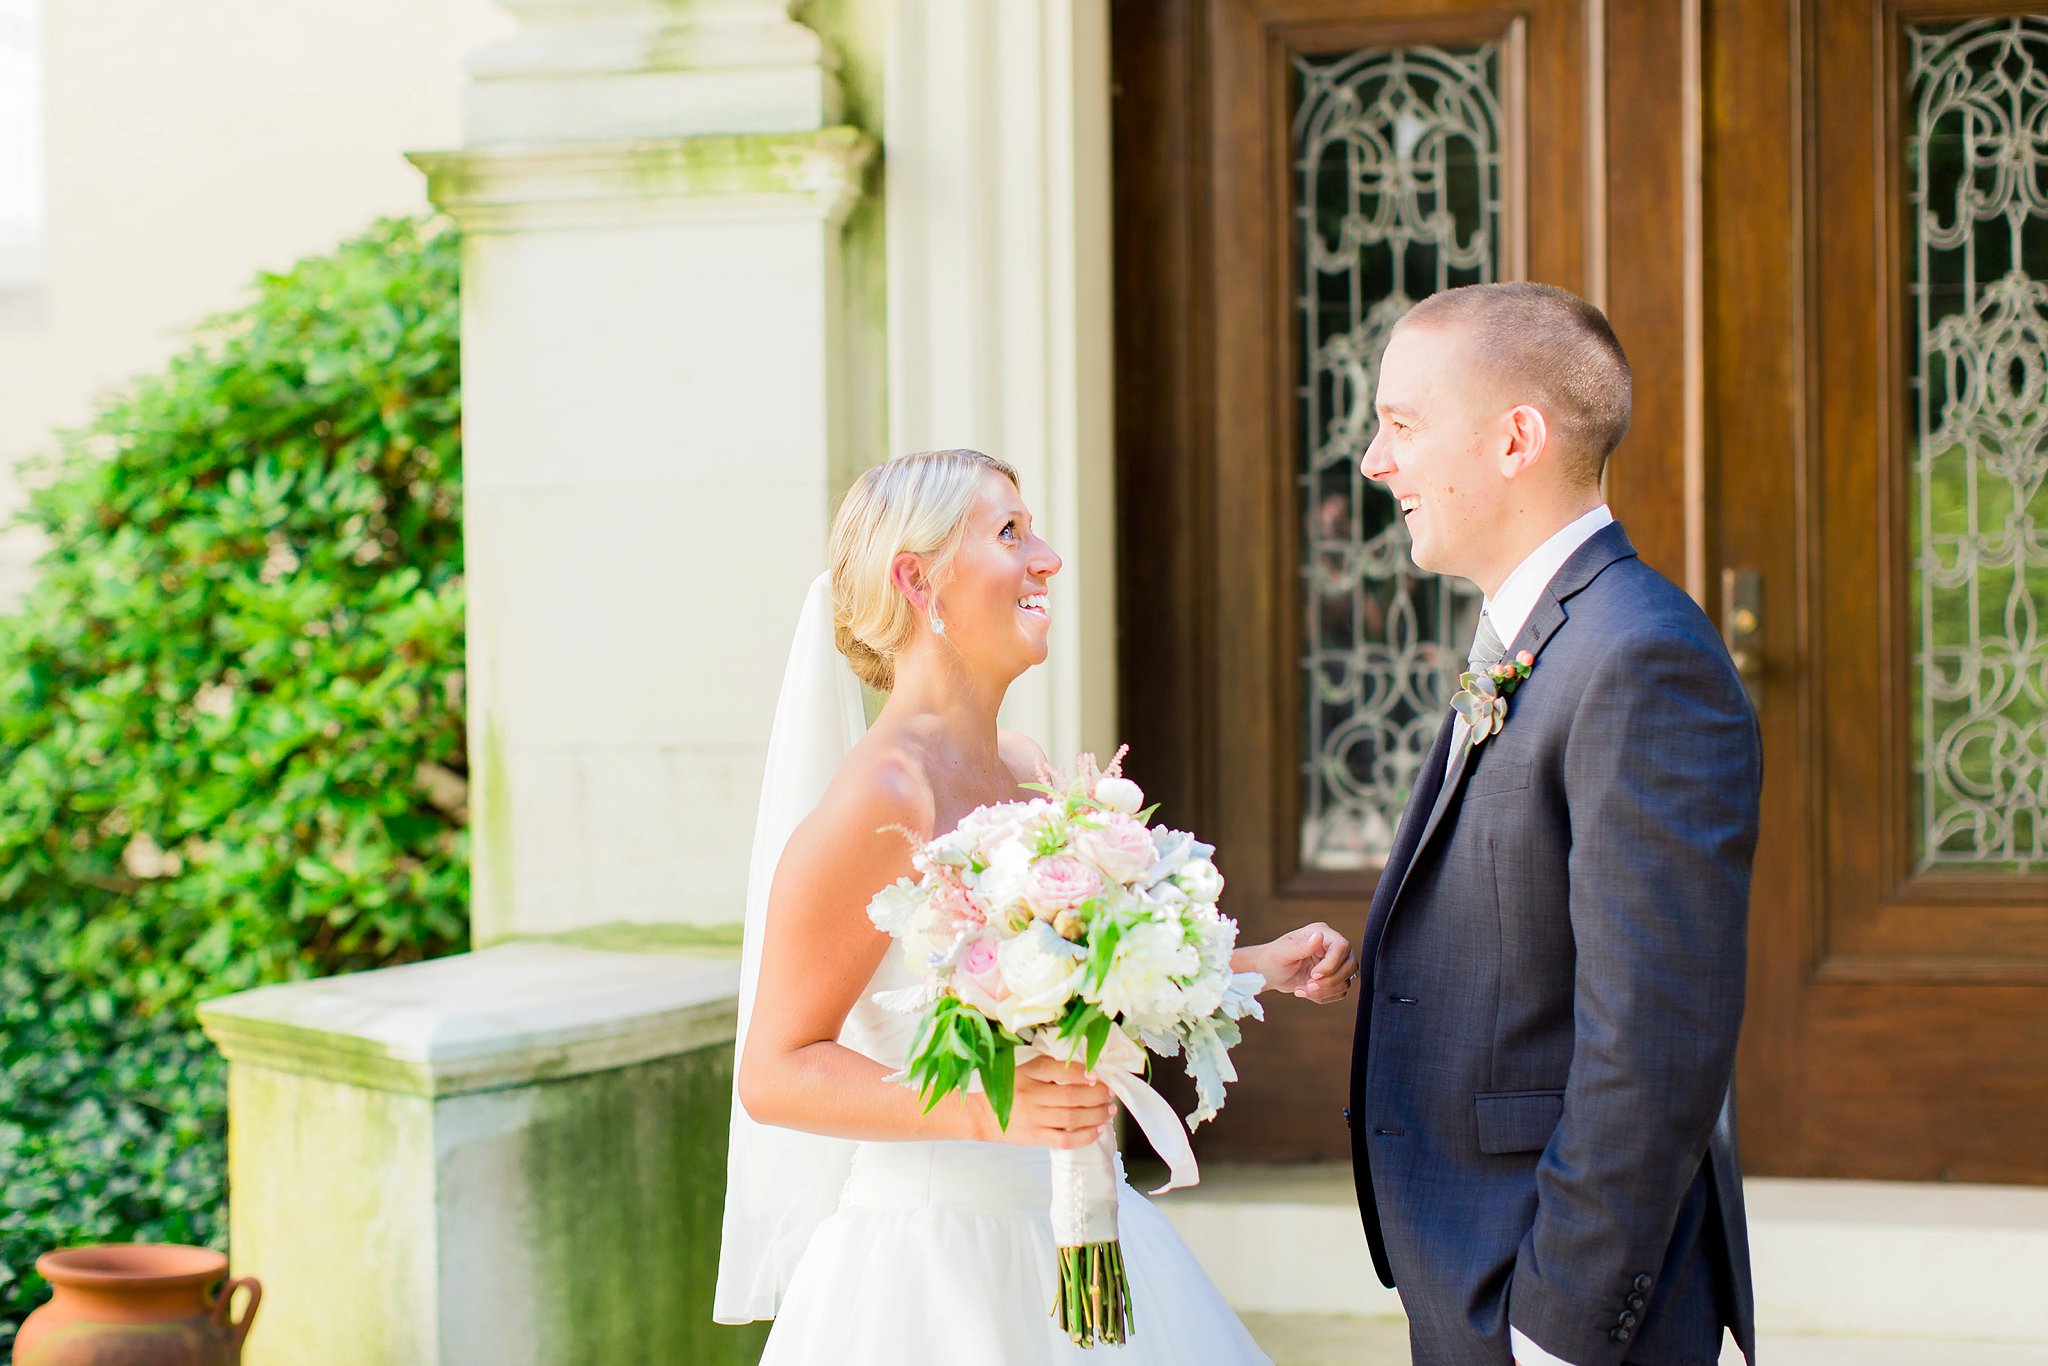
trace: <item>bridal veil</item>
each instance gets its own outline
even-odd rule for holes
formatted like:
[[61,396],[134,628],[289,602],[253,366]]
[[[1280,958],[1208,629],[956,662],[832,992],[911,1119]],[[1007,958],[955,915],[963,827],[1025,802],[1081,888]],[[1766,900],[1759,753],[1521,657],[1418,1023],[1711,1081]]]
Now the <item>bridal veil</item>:
[[838,1207],[855,1143],[753,1122],[737,1099],[737,1076],[757,987],[770,884],[792,830],[816,807],[844,756],[866,730],[861,687],[834,643],[833,608],[829,574],[818,575],[805,598],[786,667],[768,748],[748,878],[723,1234],[713,1319],[726,1324],[773,1317],[813,1230]]

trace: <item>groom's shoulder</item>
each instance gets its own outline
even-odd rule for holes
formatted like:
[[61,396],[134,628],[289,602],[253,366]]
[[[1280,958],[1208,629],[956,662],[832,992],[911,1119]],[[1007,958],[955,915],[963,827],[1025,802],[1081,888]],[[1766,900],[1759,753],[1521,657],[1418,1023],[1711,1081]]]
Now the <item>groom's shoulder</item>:
[[1689,640],[1710,640],[1718,646],[1720,637],[1698,603],[1682,588],[1634,554],[1615,560],[1574,595],[1567,612],[1573,618],[1598,620],[1604,633],[1625,636],[1657,636]]
[[1682,677],[1688,690],[1704,689],[1718,697],[1735,700],[1745,695],[1721,634],[1698,603],[1680,586],[1635,556],[1613,562],[1566,603],[1567,623],[1557,643],[1565,645],[1583,684],[1599,677],[1659,678],[1661,688]]

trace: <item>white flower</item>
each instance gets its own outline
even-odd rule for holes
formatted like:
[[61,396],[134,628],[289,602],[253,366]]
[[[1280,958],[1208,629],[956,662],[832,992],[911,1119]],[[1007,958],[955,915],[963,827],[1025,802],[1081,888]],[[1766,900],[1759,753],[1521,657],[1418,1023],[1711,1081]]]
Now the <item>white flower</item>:
[[978,852],[973,836],[956,829],[924,845],[913,857],[913,865],[920,873],[931,874],[940,868],[966,869]]
[[1222,915],[1212,906],[1196,905],[1188,908],[1186,922],[1199,950],[1205,974],[1214,973],[1227,978],[1230,973],[1230,961],[1236,944],[1237,926],[1230,918]]
[[969,875],[968,882],[978,891],[993,917],[998,917],[1025,903],[1031,884],[1032,857],[1029,849],[1017,842],[1007,842],[985,852],[988,865],[979,875]]
[[1207,858],[1192,858],[1174,876],[1174,881],[1194,902],[1214,906],[1220,898],[1224,885],[1224,879],[1214,864]]
[[1129,1021],[1141,1031],[1159,1020],[1183,1014],[1184,991],[1175,978],[1190,978],[1200,971],[1200,957],[1177,923],[1153,921],[1132,925],[1119,940],[1109,968],[1094,1001],[1106,1014]]
[[1098,781],[1093,792],[1094,799],[1110,809],[1125,815],[1133,815],[1140,810],[1144,802],[1143,790],[1135,783],[1122,777],[1105,777]]
[[1003,942],[997,950],[998,968],[1009,995],[997,1004],[1001,1022],[1013,1032],[1052,1022],[1064,1013],[1081,980],[1086,950],[1061,938],[1048,924],[1035,922],[1020,934]]
[[1216,1013],[1223,1006],[1228,990],[1228,975],[1205,971],[1184,987],[1181,1005],[1184,1016],[1197,1019],[1206,1018]]

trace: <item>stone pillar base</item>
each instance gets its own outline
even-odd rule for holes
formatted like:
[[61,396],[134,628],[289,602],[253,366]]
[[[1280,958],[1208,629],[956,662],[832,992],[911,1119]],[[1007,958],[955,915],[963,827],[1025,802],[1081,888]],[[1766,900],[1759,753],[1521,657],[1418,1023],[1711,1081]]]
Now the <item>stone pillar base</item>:
[[558,944],[514,944],[396,969],[259,989],[203,1005],[203,1024],[230,1061],[231,1239],[238,1271],[264,1281],[264,1303],[244,1356],[250,1366],[586,1366],[593,1362],[749,1363],[756,1360],[766,1327],[722,1328],[712,1323],[739,964],[731,958],[600,951]]

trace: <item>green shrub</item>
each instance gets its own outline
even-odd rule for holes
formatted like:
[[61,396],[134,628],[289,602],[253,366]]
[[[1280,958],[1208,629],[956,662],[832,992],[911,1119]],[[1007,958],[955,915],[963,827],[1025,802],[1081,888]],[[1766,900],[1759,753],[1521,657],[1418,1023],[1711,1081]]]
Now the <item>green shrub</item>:
[[205,324],[190,350],[113,400],[41,471],[27,516],[50,546],[25,602],[0,624],[0,925],[9,941],[0,1021],[0,1348],[42,1288],[28,1271],[37,1252],[86,1239],[222,1238],[222,1069],[193,1028],[196,1001],[262,983],[411,961],[462,946],[468,887],[459,460],[458,241],[445,226],[401,219],[259,283],[248,307]]

